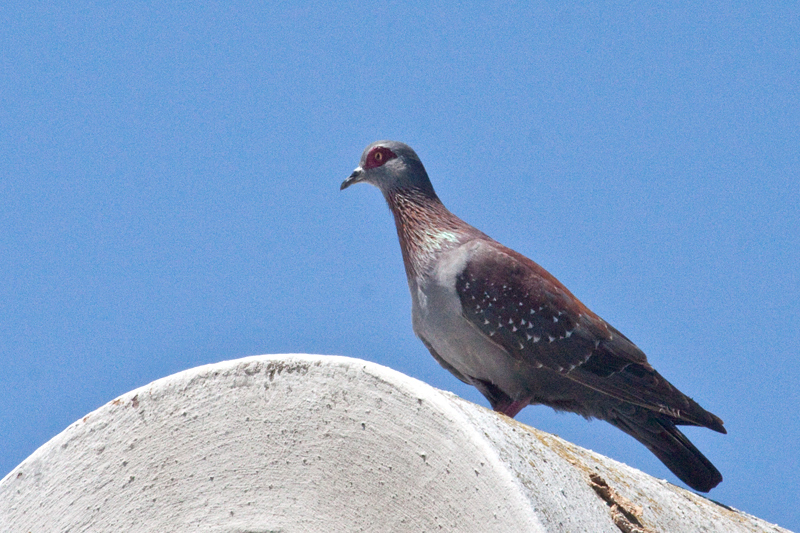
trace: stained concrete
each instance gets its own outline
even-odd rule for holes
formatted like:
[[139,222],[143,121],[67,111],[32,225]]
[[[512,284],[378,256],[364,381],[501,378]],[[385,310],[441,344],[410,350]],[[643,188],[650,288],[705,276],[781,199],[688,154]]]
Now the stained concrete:
[[787,531],[519,423],[374,363],[343,357],[291,354],[258,356],[199,367],[166,377],[119,397],[66,428],[0,481],[0,531],[127,531],[300,532],[317,531],[601,532],[640,531],[722,532]]

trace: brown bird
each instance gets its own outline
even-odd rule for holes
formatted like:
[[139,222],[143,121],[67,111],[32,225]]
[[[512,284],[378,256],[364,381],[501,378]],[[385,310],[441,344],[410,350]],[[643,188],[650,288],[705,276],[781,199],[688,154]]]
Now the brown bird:
[[721,482],[722,475],[676,426],[681,425],[701,426],[726,434],[722,420],[707,411],[668,382],[649,364],[645,355],[636,345],[580,302],[558,280],[533,261],[499,243],[455,216],[440,201],[418,156],[408,145],[393,141],[379,141],[367,146],[355,171],[341,185],[341,190],[362,181],[380,188],[394,216],[412,299],[413,330],[440,364],[462,381],[476,387],[489,401],[493,409],[513,418],[525,405],[541,404],[608,422],[640,441],[688,486],[706,493]]

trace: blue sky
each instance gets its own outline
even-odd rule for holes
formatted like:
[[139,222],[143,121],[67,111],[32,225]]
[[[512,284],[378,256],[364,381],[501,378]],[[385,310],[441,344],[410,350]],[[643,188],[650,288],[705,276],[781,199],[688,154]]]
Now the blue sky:
[[[353,356],[377,362],[486,406],[480,395],[441,369],[411,332],[409,296],[392,218],[377,190],[366,185],[338,191],[368,143],[380,139],[404,140],[418,151],[442,200],[454,213],[547,268],[581,300],[639,345],[659,372],[726,422],[727,436],[691,427],[685,432],[725,476],[710,498],[800,531],[800,425],[796,415],[800,402],[800,9],[796,3],[603,3],[387,3],[317,4],[210,2],[199,8],[186,3],[8,2],[0,7],[0,360],[0,477],[79,417],[135,387],[197,365],[262,353],[302,352]],[[530,406],[517,419],[676,483],[676,479],[642,445],[606,424]]]

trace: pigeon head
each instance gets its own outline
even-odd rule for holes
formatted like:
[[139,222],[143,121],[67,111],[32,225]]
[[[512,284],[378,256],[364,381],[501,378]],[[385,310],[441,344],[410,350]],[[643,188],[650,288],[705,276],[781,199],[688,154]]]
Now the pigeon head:
[[359,166],[352,173],[341,185],[341,191],[356,183],[363,182],[369,183],[380,189],[387,197],[397,192],[413,190],[435,197],[434,191],[424,167],[414,150],[407,145],[396,141],[378,141],[367,146],[362,155]]

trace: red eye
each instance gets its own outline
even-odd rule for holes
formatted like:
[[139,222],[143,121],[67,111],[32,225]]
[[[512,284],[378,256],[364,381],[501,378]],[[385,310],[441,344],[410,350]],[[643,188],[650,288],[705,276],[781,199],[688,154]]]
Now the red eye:
[[374,148],[369,152],[365,165],[365,169],[380,167],[390,160],[397,157],[391,150],[385,147],[378,146]]

